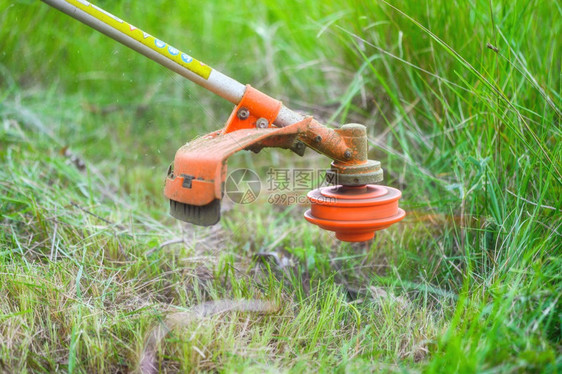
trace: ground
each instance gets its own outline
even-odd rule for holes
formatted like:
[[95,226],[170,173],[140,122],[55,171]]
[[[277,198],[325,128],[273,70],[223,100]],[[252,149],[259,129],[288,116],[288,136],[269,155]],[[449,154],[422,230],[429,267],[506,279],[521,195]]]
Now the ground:
[[[0,0],[0,370],[7,372],[125,372],[137,370],[255,372],[377,371],[402,372],[556,372],[562,370],[562,207],[561,56],[562,8],[557,1],[327,1],[203,2],[100,0],[97,4],[243,82],[250,84],[330,126],[353,122],[367,125],[372,158],[382,161],[386,184],[403,190],[401,205],[408,213],[404,221],[380,232],[372,243],[345,244],[301,218],[306,206],[273,200],[266,190],[251,204],[224,203],[221,223],[208,229],[197,227],[171,219],[162,190],[165,174],[177,148],[194,137],[224,126],[232,105],[38,1]],[[246,152],[230,158],[229,169],[248,168],[257,173],[265,190],[269,168],[323,170],[329,161],[309,150],[303,159],[287,151],[266,150],[256,155]]]

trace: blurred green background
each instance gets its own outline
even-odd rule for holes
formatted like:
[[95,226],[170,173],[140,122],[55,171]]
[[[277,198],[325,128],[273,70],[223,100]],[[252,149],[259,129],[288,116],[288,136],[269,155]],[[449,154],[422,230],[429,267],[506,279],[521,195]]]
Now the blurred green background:
[[[98,0],[96,4],[224,73],[282,100],[288,107],[312,115],[331,127],[354,121],[368,126],[372,158],[382,161],[386,184],[400,188],[408,218],[378,235],[374,242],[359,247],[342,244],[302,219],[303,206],[271,206],[265,199],[226,211],[220,225],[212,231],[185,226],[168,217],[162,190],[165,172],[177,149],[188,140],[223,126],[233,105],[37,0],[0,0],[0,239],[2,307],[0,314],[1,347],[0,368],[10,371],[110,371],[134,369],[147,331],[172,308],[189,308],[203,301],[242,297],[274,300],[284,306],[275,317],[257,317],[244,328],[244,317],[212,320],[193,340],[176,337],[169,342],[162,368],[188,370],[356,371],[501,372],[555,371],[562,366],[561,353],[562,175],[561,94],[562,7],[559,1],[310,1],[156,1]],[[327,167],[329,161],[309,151],[303,159],[284,151],[267,150],[257,155],[242,153],[229,160],[229,168],[252,167],[265,179],[267,167]],[[289,257],[293,264],[289,270],[257,265],[256,257],[271,252]],[[172,245],[159,246],[176,237],[184,239]],[[203,349],[209,359],[201,358],[196,349]],[[205,265],[188,261],[205,257]]]

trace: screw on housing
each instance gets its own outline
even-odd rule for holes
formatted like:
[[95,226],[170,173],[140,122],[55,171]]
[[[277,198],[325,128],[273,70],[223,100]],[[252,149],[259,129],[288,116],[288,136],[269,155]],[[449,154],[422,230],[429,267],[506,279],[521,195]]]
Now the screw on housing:
[[256,128],[263,129],[267,128],[269,126],[269,122],[264,118],[259,118],[256,122]]
[[250,114],[249,110],[245,108],[240,108],[237,113],[237,117],[241,120],[246,120],[248,117],[249,119]]

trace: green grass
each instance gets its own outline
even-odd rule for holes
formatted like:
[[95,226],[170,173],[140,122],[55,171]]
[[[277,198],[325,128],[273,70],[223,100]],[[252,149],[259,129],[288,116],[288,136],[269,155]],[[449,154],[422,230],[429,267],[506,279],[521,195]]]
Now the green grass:
[[[403,222],[379,233],[373,242],[362,245],[343,244],[302,220],[303,206],[274,206],[263,196],[253,204],[232,206],[214,228],[198,228],[170,219],[162,190],[165,172],[177,148],[194,137],[223,126],[232,106],[38,1],[0,0],[0,368],[3,372],[124,372],[138,369],[148,338],[164,323],[175,326],[156,349],[156,365],[162,371],[291,372],[315,371],[532,372],[562,371],[562,170],[561,93],[562,8],[557,1],[338,1],[267,1],[256,5],[243,2],[101,1],[97,4],[243,82],[249,83],[284,101],[289,107],[313,114],[329,125],[357,121],[367,126],[372,147],[370,157],[382,161],[387,184],[403,190],[402,206],[409,214]],[[269,166],[326,168],[328,161],[309,152],[303,159],[285,152],[268,150],[258,154],[238,154],[229,161],[230,168],[251,167],[265,180]]]

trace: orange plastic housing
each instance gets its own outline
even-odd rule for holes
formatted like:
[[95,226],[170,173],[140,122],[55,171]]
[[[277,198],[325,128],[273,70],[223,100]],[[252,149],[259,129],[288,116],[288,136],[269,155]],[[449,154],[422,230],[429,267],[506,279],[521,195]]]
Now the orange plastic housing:
[[[272,125],[276,118],[282,106],[281,102],[248,85],[246,85],[245,93],[242,99],[232,112],[223,131],[224,134],[243,129],[255,129],[257,121],[260,119],[267,121],[267,126],[261,127],[264,128],[274,127]],[[245,118],[241,118],[237,115],[242,108],[248,111],[248,117]]]

